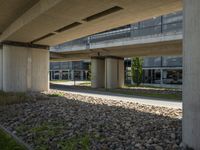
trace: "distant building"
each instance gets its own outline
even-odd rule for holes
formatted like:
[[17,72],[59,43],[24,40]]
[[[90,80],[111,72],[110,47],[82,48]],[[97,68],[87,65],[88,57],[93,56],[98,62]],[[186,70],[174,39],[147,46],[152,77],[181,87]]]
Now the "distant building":
[[51,62],[50,65],[50,80],[75,80],[88,80],[89,73],[88,75],[89,66],[90,62],[88,61],[76,61],[72,62]]
[[[174,85],[182,85],[182,56],[166,56],[164,57],[145,57],[143,60],[143,76],[142,83],[146,84],[169,85],[173,86]],[[88,76],[90,61],[78,61],[76,62],[51,62],[50,67],[50,80],[75,80],[85,80],[89,80]],[[127,58],[124,62],[125,67],[125,83],[128,84],[134,83],[132,82],[131,67],[131,58]]]

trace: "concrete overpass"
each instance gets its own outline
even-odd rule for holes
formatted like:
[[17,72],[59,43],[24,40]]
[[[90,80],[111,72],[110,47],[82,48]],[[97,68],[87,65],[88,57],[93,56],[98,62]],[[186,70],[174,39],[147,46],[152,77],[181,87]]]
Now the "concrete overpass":
[[[92,59],[92,88],[119,88],[123,87],[124,83],[124,73],[123,60],[125,57],[142,56],[153,56],[176,55],[182,55],[182,40],[183,36],[182,29],[182,12],[176,12],[176,13],[158,17],[153,19],[146,20],[138,23],[124,26],[119,28],[89,36],[68,42],[52,47],[50,55],[51,61],[68,61],[88,59]],[[102,66],[95,66],[97,58],[101,58]],[[115,59],[112,64],[106,63],[107,59],[111,59],[109,58]],[[116,61],[123,65],[118,65],[118,63],[114,63]],[[142,27],[145,23],[147,27]],[[170,23],[169,20],[174,20]],[[107,66],[112,65],[112,68]],[[149,22],[154,22],[150,24]]]
[[89,59],[92,57],[102,57],[113,56],[125,58],[125,57],[144,56],[152,56],[181,55],[182,53],[182,43],[183,35],[182,31],[178,32],[174,32],[163,34],[158,34],[140,37],[135,37],[114,39],[98,42],[90,43],[89,47],[86,43],[80,45],[76,45],[76,42],[72,43],[70,42],[67,46],[67,43],[62,46],[57,49],[57,47],[53,47],[52,46],[50,55],[51,61],[75,61],[85,59]]
[[[68,42],[64,44],[51,48],[51,51],[56,51],[51,53],[50,57],[52,61],[69,61],[87,59],[91,59],[92,67],[91,66],[92,86],[94,88],[122,88],[124,85],[124,57],[143,56],[153,56],[176,55],[182,55],[182,32],[170,32],[168,33],[151,35],[142,37],[136,37],[132,36],[128,38],[110,39],[105,41],[99,42],[92,42],[85,41],[93,36],[81,39],[77,41]],[[83,43],[78,45],[78,42]]]
[[[199,150],[200,146],[199,140],[200,136],[200,130],[199,126],[200,122],[200,96],[199,92],[200,88],[200,71],[199,67],[200,61],[199,57],[200,55],[199,39],[200,31],[200,0],[125,0],[127,1],[113,0],[40,0],[1,0],[0,10],[1,14],[0,19],[0,40],[1,44],[0,57],[0,89],[7,91],[37,91],[48,90],[48,58],[49,60],[48,46],[55,45],[63,42],[68,41],[113,28],[150,18],[179,10],[184,6],[184,33],[183,44],[184,66],[183,102],[183,143],[185,148]],[[107,63],[107,67],[111,70],[115,68],[116,64],[121,65],[120,60],[115,57],[111,57],[104,61],[100,58],[94,58],[94,66],[101,67],[103,63]],[[111,75],[107,79],[113,80]]]

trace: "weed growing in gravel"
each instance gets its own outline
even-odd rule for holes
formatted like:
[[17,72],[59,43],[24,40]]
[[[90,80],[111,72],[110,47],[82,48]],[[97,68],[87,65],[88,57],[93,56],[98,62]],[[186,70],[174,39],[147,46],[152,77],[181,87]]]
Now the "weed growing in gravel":
[[[50,141],[55,138],[62,134],[64,131],[65,125],[63,123],[51,122],[46,122],[39,124],[34,127],[28,129],[27,127],[26,132],[31,134],[33,136],[32,138],[34,139],[35,145],[38,145],[35,148],[38,150],[44,150],[49,149],[49,141]],[[22,130],[26,128],[22,126],[18,128]],[[54,142],[56,142],[55,140]]]
[[7,105],[12,104],[19,103],[23,102],[27,100],[27,97],[25,93],[14,93],[10,92],[8,93],[1,91],[0,92],[0,105]]
[[90,143],[91,137],[87,134],[82,135],[84,136],[74,137],[65,141],[62,141],[60,144],[62,150],[77,150],[75,149],[89,150]]
[[49,97],[64,97],[64,94],[62,93],[56,93],[52,94],[48,94]]

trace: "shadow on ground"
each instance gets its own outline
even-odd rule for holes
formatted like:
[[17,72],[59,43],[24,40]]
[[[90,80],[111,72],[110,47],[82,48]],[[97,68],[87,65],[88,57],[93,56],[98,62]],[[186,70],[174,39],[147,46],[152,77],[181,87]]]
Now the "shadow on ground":
[[41,150],[46,149],[50,150],[69,149],[80,149],[103,150],[125,150],[142,149],[155,150],[168,149],[166,150],[180,149],[181,137],[181,120],[177,118],[181,116],[181,111],[162,107],[148,106],[131,103],[109,101],[76,95],[76,96],[64,93],[45,95],[46,94],[31,93],[27,102],[12,105],[0,106],[0,123],[5,127],[20,137],[35,149]]

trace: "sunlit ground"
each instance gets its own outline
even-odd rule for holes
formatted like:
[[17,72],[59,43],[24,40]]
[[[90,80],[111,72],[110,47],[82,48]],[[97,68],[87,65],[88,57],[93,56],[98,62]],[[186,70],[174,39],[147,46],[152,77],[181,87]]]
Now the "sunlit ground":
[[135,85],[124,85],[124,87],[119,89],[107,89],[101,88],[95,89],[91,88],[91,81],[66,81],[68,82],[63,81],[63,82],[59,80],[60,81],[51,81],[50,83],[54,85],[62,85],[69,86],[65,89],[74,88],[82,90],[89,90],[105,92],[109,92],[118,94],[122,94],[136,96],[148,97],[166,99],[170,100],[181,101],[182,99],[182,93],[181,89],[177,88],[170,88],[158,87],[146,85],[140,85],[139,87]]

